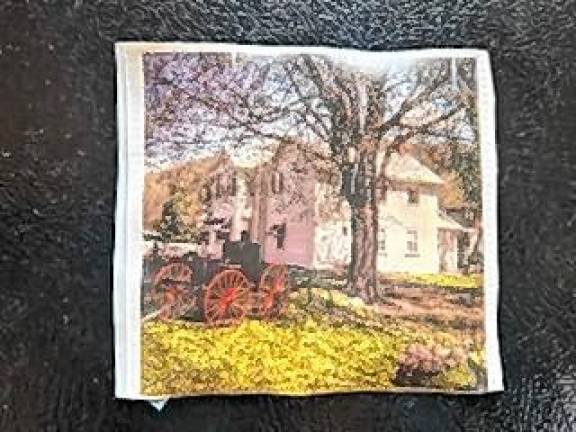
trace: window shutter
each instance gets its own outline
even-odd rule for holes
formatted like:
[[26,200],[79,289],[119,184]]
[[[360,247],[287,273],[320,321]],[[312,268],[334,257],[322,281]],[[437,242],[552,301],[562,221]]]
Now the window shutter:
[[223,193],[222,188],[222,177],[219,173],[216,177],[216,183],[215,187],[216,191],[216,198],[218,198],[222,197]]
[[208,203],[211,199],[211,190],[209,185],[208,184],[204,184],[201,189],[200,194],[200,198],[203,203]]
[[229,189],[229,196],[233,196],[232,197],[236,196],[237,190],[237,182],[236,175],[232,175],[230,178]]
[[271,183],[271,187],[272,191],[274,194],[278,194],[283,192],[284,184],[283,173],[279,172],[274,172],[273,174],[272,172]]

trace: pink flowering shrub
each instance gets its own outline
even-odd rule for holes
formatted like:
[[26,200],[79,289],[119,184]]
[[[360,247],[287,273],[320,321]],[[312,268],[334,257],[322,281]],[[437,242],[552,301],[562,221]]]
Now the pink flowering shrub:
[[398,365],[394,379],[394,383],[399,386],[420,387],[425,387],[429,386],[431,380],[440,375],[463,364],[466,360],[466,356],[458,350],[446,348],[437,344],[430,346],[418,343],[416,343],[408,346],[404,352],[400,355],[397,361]]

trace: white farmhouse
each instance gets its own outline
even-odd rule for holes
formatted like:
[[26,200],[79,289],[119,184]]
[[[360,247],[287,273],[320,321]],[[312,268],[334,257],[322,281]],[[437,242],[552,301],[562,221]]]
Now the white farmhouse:
[[[200,250],[215,258],[220,257],[225,239],[238,240],[242,231],[248,232],[251,240],[261,245],[263,261],[280,262],[315,269],[343,268],[350,262],[351,238],[350,212],[346,202],[338,196],[334,187],[325,182],[296,151],[275,154],[272,160],[251,169],[250,173],[234,164],[232,158],[225,154],[217,156],[218,162],[205,187],[207,218],[217,222],[206,225],[205,240]],[[437,273],[458,271],[458,233],[469,231],[442,211],[439,204],[439,192],[444,180],[407,153],[396,153],[391,155],[385,168],[388,184],[386,195],[378,201],[378,271],[384,272]]]
[[[385,170],[387,174],[388,186],[385,196],[379,201],[378,254],[377,262],[379,272],[400,272],[421,273],[458,272],[458,241],[459,233],[467,230],[447,215],[440,207],[438,197],[443,180],[409,154],[396,153],[391,155]],[[350,259],[350,213],[345,204],[342,211],[332,219],[326,218],[316,221],[314,236],[315,253],[312,268],[330,268],[336,264],[347,264]],[[317,184],[317,197],[327,196],[330,192],[324,192],[326,185]],[[320,214],[325,199],[317,199],[316,214]]]

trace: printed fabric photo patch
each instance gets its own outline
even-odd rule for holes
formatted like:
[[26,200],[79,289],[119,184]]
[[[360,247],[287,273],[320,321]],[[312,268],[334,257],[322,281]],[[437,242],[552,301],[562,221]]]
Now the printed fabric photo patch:
[[497,334],[498,293],[494,95],[488,54],[482,50],[444,49],[379,52],[313,47],[273,47],[196,43],[159,43],[129,42],[117,44],[119,151],[114,269],[114,312],[117,398],[154,400],[205,394],[270,394],[299,396],[330,393],[391,391],[461,393],[483,393],[503,390]]

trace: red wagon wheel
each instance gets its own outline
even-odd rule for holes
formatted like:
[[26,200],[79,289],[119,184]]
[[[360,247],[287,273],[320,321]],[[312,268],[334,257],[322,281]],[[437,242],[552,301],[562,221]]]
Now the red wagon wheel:
[[259,306],[259,313],[261,317],[267,317],[272,318],[277,317],[283,313],[287,303],[286,301],[289,291],[289,285],[288,270],[286,266],[281,264],[272,264],[265,269],[261,275],[259,286],[259,291],[261,295],[261,302]]
[[175,262],[164,265],[157,271],[152,280],[152,291],[150,296],[153,302],[158,308],[158,316],[162,319],[176,318],[182,308],[178,306],[183,302],[188,290],[192,283],[192,278],[193,274],[189,266],[184,263]]
[[244,274],[240,270],[229,269],[218,273],[207,286],[204,299],[204,314],[206,322],[210,325],[219,325],[227,323],[237,324],[246,314],[250,306],[250,283]]
[[192,271],[188,265],[180,262],[173,262],[175,263],[170,263],[163,266],[155,273],[153,280],[153,284],[157,286],[169,284],[189,284],[192,280]]

